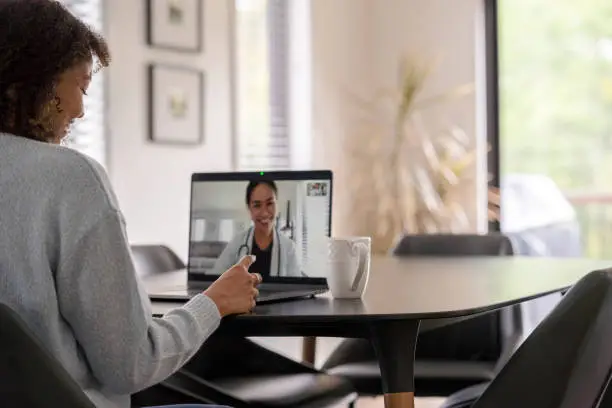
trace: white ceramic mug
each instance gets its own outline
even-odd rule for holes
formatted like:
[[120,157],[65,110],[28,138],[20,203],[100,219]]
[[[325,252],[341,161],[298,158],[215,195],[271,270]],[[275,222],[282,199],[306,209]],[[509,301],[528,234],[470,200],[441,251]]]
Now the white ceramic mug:
[[366,288],[370,273],[371,251],[371,241],[370,237],[353,237],[349,238],[330,238],[328,242],[327,279],[329,287],[333,297],[341,299],[360,298],[363,294]]

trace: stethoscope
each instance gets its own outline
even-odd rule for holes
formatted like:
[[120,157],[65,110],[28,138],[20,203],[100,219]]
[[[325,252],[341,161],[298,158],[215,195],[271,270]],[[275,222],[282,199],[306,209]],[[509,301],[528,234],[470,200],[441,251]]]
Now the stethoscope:
[[[252,225],[248,231],[244,243],[238,248],[237,255],[238,261],[243,256],[249,255],[250,249],[248,244],[253,235],[254,229]],[[281,256],[282,250],[281,245],[281,241],[279,238],[279,233],[275,225],[273,228],[275,236],[275,240],[278,244],[278,249],[277,270],[277,274],[280,274]],[[272,270],[269,274],[271,275]]]

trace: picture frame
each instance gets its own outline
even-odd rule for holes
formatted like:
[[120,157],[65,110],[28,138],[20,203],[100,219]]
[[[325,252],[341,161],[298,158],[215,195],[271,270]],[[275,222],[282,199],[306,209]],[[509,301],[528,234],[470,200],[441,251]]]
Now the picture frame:
[[203,15],[204,0],[145,0],[146,4],[146,36],[147,44],[151,47],[171,50],[183,52],[190,52],[194,53],[201,52],[203,47]]
[[201,71],[190,68],[169,65],[149,64],[147,68],[148,84],[148,140],[155,143],[178,145],[200,145],[204,140],[205,113],[205,74]]

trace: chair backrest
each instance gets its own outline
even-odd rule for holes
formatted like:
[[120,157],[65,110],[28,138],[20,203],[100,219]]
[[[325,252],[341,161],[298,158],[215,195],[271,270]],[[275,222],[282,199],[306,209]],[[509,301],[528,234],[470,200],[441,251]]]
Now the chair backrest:
[[474,408],[589,408],[605,407],[600,402],[604,397],[612,371],[612,347],[609,342],[612,337],[612,270],[593,272],[581,279],[564,297],[556,307],[529,336],[499,373],[480,399],[475,403]]
[[396,246],[391,253],[396,256],[496,256],[513,255],[513,251],[512,244],[509,238],[501,234],[488,234],[484,235],[472,234],[420,234],[416,235],[406,235],[401,238]]
[[45,348],[16,313],[9,307],[0,303],[0,407],[5,408],[20,408],[24,407],[35,408],[62,407],[87,408],[95,408],[94,405],[62,366]]
[[132,255],[138,275],[145,276],[168,272],[186,268],[184,263],[169,247],[162,245],[131,245]]
[[[456,360],[496,361],[503,355],[509,354],[505,348],[513,348],[521,328],[517,326],[516,317],[519,312],[518,308],[508,308],[500,311],[476,317],[465,321],[458,325],[453,325],[423,333],[420,337],[421,341],[417,345],[417,355],[421,358]],[[392,251],[392,255],[401,257],[416,256],[499,256],[513,255],[512,244],[508,238],[501,234],[489,234],[485,235],[469,234],[418,234],[403,236]]]

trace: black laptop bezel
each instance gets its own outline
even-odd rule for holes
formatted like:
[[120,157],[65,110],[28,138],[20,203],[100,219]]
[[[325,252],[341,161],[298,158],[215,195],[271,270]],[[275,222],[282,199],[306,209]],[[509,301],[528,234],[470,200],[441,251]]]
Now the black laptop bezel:
[[[193,173],[191,177],[190,192],[189,217],[189,249],[187,265],[187,279],[188,285],[215,281],[219,275],[210,275],[199,273],[191,273],[191,248],[192,226],[192,218],[194,185],[199,182],[208,182],[241,181],[245,182],[261,180],[282,181],[293,181],[324,180],[329,181],[329,217],[328,222],[329,228],[327,236],[330,236],[332,227],[333,189],[333,172],[330,170],[306,170],[302,171],[269,171],[247,172],[221,172]],[[266,277],[265,282],[270,283],[295,284],[318,286],[327,286],[327,280],[323,277]]]

